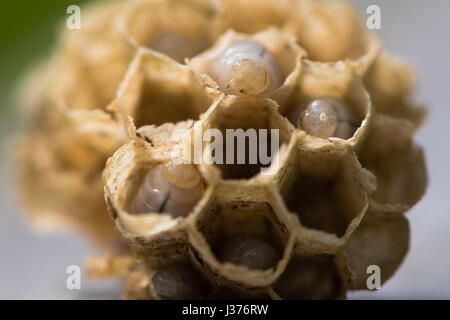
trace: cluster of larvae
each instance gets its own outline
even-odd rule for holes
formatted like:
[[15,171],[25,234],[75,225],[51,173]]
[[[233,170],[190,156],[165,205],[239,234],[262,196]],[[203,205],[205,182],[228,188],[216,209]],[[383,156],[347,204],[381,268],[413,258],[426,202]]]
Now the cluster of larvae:
[[38,68],[25,82],[21,101],[31,122],[20,139],[17,157],[20,193],[35,225],[52,230],[70,226],[83,230],[95,243],[110,253],[102,260],[94,259],[87,265],[89,273],[102,277],[116,276],[124,278],[124,299],[345,299],[347,291],[366,289],[367,266],[380,265],[382,285],[396,272],[409,248],[409,224],[404,214],[421,199],[425,191],[427,178],[423,150],[412,141],[426,111],[410,99],[414,83],[410,66],[387,53],[348,3],[336,0],[132,0],[101,2],[85,9],[83,30],[61,32],[60,48],[53,57]]

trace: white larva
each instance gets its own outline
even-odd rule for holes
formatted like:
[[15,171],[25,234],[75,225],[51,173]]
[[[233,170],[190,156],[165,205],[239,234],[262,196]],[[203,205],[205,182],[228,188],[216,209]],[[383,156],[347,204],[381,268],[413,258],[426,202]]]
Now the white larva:
[[166,300],[195,299],[202,299],[207,293],[208,289],[208,285],[201,275],[189,265],[185,264],[174,264],[161,269],[152,276],[152,283],[155,290],[159,297]]
[[245,233],[234,236],[226,241],[219,251],[219,259],[225,262],[230,262],[237,265],[244,265],[253,270],[264,270],[269,269],[275,266],[279,259],[279,256],[274,247],[268,242],[255,235]]
[[173,217],[185,216],[189,213],[202,196],[204,190],[204,186],[199,172],[193,165],[187,164],[174,164],[169,162],[152,168],[145,176],[129,208],[130,213],[170,213]]
[[282,85],[282,74],[280,66],[276,58],[265,48],[260,44],[254,41],[244,41],[232,45],[225,50],[211,65],[209,75],[217,82],[219,86],[226,94],[241,95],[249,95],[268,96],[280,86]]
[[313,100],[299,116],[296,123],[297,127],[301,128],[309,134],[321,138],[335,137],[344,139],[348,139],[352,137],[360,124],[354,111],[342,101],[331,97],[322,97]]

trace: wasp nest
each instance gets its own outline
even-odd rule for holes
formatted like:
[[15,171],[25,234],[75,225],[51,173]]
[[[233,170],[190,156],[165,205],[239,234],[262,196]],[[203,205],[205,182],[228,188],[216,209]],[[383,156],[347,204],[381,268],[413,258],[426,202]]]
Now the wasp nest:
[[[100,278],[114,275],[124,277],[126,299],[344,299],[348,290],[366,289],[367,266],[380,266],[382,283],[392,277],[408,250],[409,228],[404,213],[422,198],[427,180],[422,148],[414,144],[413,135],[424,117],[424,108],[409,100],[414,83],[411,67],[386,53],[375,36],[367,31],[354,9],[343,1],[283,0],[145,0],[103,2],[85,10],[82,31],[63,31],[57,53],[28,79],[22,99],[31,120],[28,131],[21,138],[17,156],[21,194],[36,224],[45,227],[77,226],[109,249],[121,241],[117,229],[133,250],[126,256],[108,256],[103,260],[91,260],[87,268]],[[243,148],[228,148],[230,128],[245,135]]]

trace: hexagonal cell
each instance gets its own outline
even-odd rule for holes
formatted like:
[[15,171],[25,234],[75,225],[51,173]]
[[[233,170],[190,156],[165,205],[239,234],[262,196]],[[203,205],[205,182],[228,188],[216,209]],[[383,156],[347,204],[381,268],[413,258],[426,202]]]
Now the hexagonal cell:
[[378,42],[368,31],[358,13],[351,5],[344,1],[329,0],[319,1],[308,1],[297,1],[297,5],[292,6],[292,16],[286,23],[283,30],[295,35],[300,45],[305,48],[308,53],[308,58],[312,60],[325,62],[351,60],[366,64],[370,64],[376,56],[380,49]]
[[[136,217],[147,214],[152,214],[167,215],[175,219],[179,217],[185,217],[192,212],[197,203],[202,197],[205,191],[205,183],[200,173],[194,165],[186,164],[174,164],[169,160],[163,162],[149,158],[147,159],[133,160],[127,157],[122,159],[114,158],[109,162],[106,175],[106,179],[113,179],[114,187],[114,197],[119,199],[122,203],[120,207],[127,213]],[[126,152],[133,154],[132,145],[129,144],[119,150],[116,154],[119,158]],[[113,172],[116,168],[120,168],[128,172]],[[131,164],[125,164],[125,162],[135,162]]]
[[189,119],[198,119],[199,115],[207,110],[216,97],[211,87],[207,88],[208,84],[200,80],[199,76],[185,66],[179,64],[163,55],[144,49],[140,49],[134,58],[119,92],[117,100],[110,107],[124,118],[128,115],[132,117],[137,128],[146,125],[160,125],[168,122],[172,123]]
[[[288,209],[295,214],[294,224],[292,231],[300,242],[305,244],[301,247],[310,252],[317,252],[332,253],[345,242],[348,237],[358,225],[368,206],[368,193],[373,191],[375,184],[375,177],[362,168],[350,147],[344,145],[338,146],[331,143],[327,145],[318,145],[305,134],[297,134],[298,146],[290,156],[287,163],[282,164],[282,169],[280,185],[280,190]],[[284,171],[286,167],[289,171]]]
[[354,290],[368,290],[367,284],[368,276],[367,270],[369,266],[375,266],[380,267],[381,285],[385,283],[397,270],[403,261],[409,249],[409,237],[410,233],[408,220],[401,215],[387,215],[382,213],[368,212],[365,216],[359,227],[351,236],[345,246],[343,251],[338,255],[339,259],[339,265],[341,272],[348,280],[347,282],[350,288]]
[[426,114],[426,107],[415,102],[411,97],[412,92],[415,86],[415,73],[413,67],[401,59],[397,58],[386,52],[381,52],[368,71],[364,76],[364,83],[371,96],[374,107],[377,112],[397,118],[404,118],[413,122],[418,128],[423,121]]
[[271,26],[275,26],[281,29],[292,15],[292,8],[293,2],[288,0],[221,0],[223,7],[226,23],[231,28],[239,32],[248,33],[255,33],[264,30]]
[[338,140],[344,140],[353,145],[357,145],[364,136],[371,119],[372,109],[370,98],[360,79],[347,64],[330,65],[305,61],[299,83],[294,96],[286,106],[281,106],[280,112],[287,117],[293,125],[318,139]]
[[206,278],[201,269],[197,265],[192,264],[188,256],[183,257],[167,257],[166,261],[157,267],[150,267],[144,263],[137,261],[129,269],[125,274],[120,275],[125,278],[124,285],[124,293],[123,298],[127,300],[191,300],[206,299],[213,293],[214,289],[213,284]]
[[345,298],[345,289],[341,278],[335,264],[333,256],[327,255],[308,256],[304,255],[295,255],[290,261],[284,272],[272,287],[275,293],[279,298],[289,300],[321,300],[340,299]]
[[100,109],[105,110],[108,105],[114,100],[120,82],[127,71],[128,66],[133,57],[134,52],[119,33],[100,39],[91,39],[88,37],[77,37],[71,38],[62,44],[64,49],[61,55],[56,58],[49,81],[46,87],[50,101],[54,102],[59,105],[63,105],[69,109]]
[[405,209],[413,206],[420,200],[425,192],[427,184],[427,174],[424,156],[422,148],[414,145],[413,138],[415,127],[413,123],[405,119],[392,118],[386,115],[376,115],[369,130],[367,137],[358,151],[359,158],[363,166],[374,173],[377,177],[378,186],[372,197],[372,198],[381,204],[405,206]]
[[148,294],[151,299],[162,300],[195,300],[204,299],[213,293],[213,287],[202,273],[201,269],[196,268],[196,266],[187,261],[181,261],[173,262],[173,261],[157,270],[153,270],[148,273],[149,282],[148,287]]
[[272,27],[264,31],[254,34],[247,34],[237,33],[231,30],[222,35],[211,48],[188,61],[189,65],[195,70],[202,74],[206,74],[217,83],[220,90],[229,95],[269,97],[282,104],[289,98],[300,74],[301,60],[307,53],[298,46],[293,38]]
[[184,59],[195,55],[210,46],[214,40],[222,31],[222,25],[219,1],[191,0],[175,0],[165,1],[141,0],[129,3],[124,14],[121,16],[120,25],[122,30],[130,42],[136,47],[147,47],[167,55],[176,60],[182,63]]
[[219,176],[226,180],[234,180],[251,179],[258,176],[262,170],[277,164],[275,160],[279,150],[285,147],[289,142],[292,129],[287,122],[277,111],[277,106],[273,101],[266,99],[248,98],[233,96],[226,96],[208,115],[203,121],[201,131],[203,135],[203,150],[202,167],[205,167],[205,171],[214,171],[206,176],[215,175],[211,180],[217,180]]
[[189,239],[195,250],[199,263],[215,277],[218,284],[241,289],[248,293],[262,294],[266,286],[273,282],[284,268],[291,251],[293,243],[289,235],[286,224],[274,212],[270,204],[262,200],[258,202],[231,201],[219,204],[215,199],[196,217],[196,221],[189,230]]
[[[191,219],[193,214],[199,210],[204,202],[210,197],[211,193],[199,171],[192,164],[173,164],[170,154],[158,153],[157,147],[151,150],[147,149],[145,144],[134,141],[119,149],[108,162],[104,174],[106,199],[111,214],[122,234],[131,242],[134,249],[143,254],[146,258],[147,264],[154,267],[165,261],[166,257],[187,256],[186,229],[187,220]],[[171,144],[170,140],[166,140],[168,144]]]

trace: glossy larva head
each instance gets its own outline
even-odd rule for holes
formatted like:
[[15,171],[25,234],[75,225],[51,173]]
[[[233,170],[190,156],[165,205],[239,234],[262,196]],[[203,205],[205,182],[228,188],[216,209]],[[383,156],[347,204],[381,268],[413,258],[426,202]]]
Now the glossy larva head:
[[169,162],[159,165],[153,168],[146,173],[136,194],[130,205],[129,213],[168,213],[175,217],[187,215],[202,196],[204,189],[204,185],[199,172],[196,167],[190,164],[174,164]]
[[197,299],[204,298],[208,290],[208,285],[204,278],[195,270],[190,265],[184,264],[175,264],[166,267],[160,270],[153,275],[151,280],[154,288],[159,297],[163,299],[170,300]]
[[312,101],[300,115],[297,120],[296,125],[311,135],[322,138],[335,137],[344,139],[348,139],[352,137],[360,124],[354,111],[344,102],[338,99],[330,97],[321,97]]
[[255,270],[264,270],[272,268],[276,265],[280,257],[273,245],[261,238],[255,235],[244,233],[245,234],[240,234],[226,240],[226,241],[220,250],[218,256],[221,261],[228,262],[238,265],[243,265]]
[[212,64],[209,71],[210,76],[216,81],[221,89],[227,94],[240,95],[261,95],[268,96],[282,84],[283,79],[280,66],[275,56],[268,51],[264,46],[254,41],[244,41],[229,46]]

